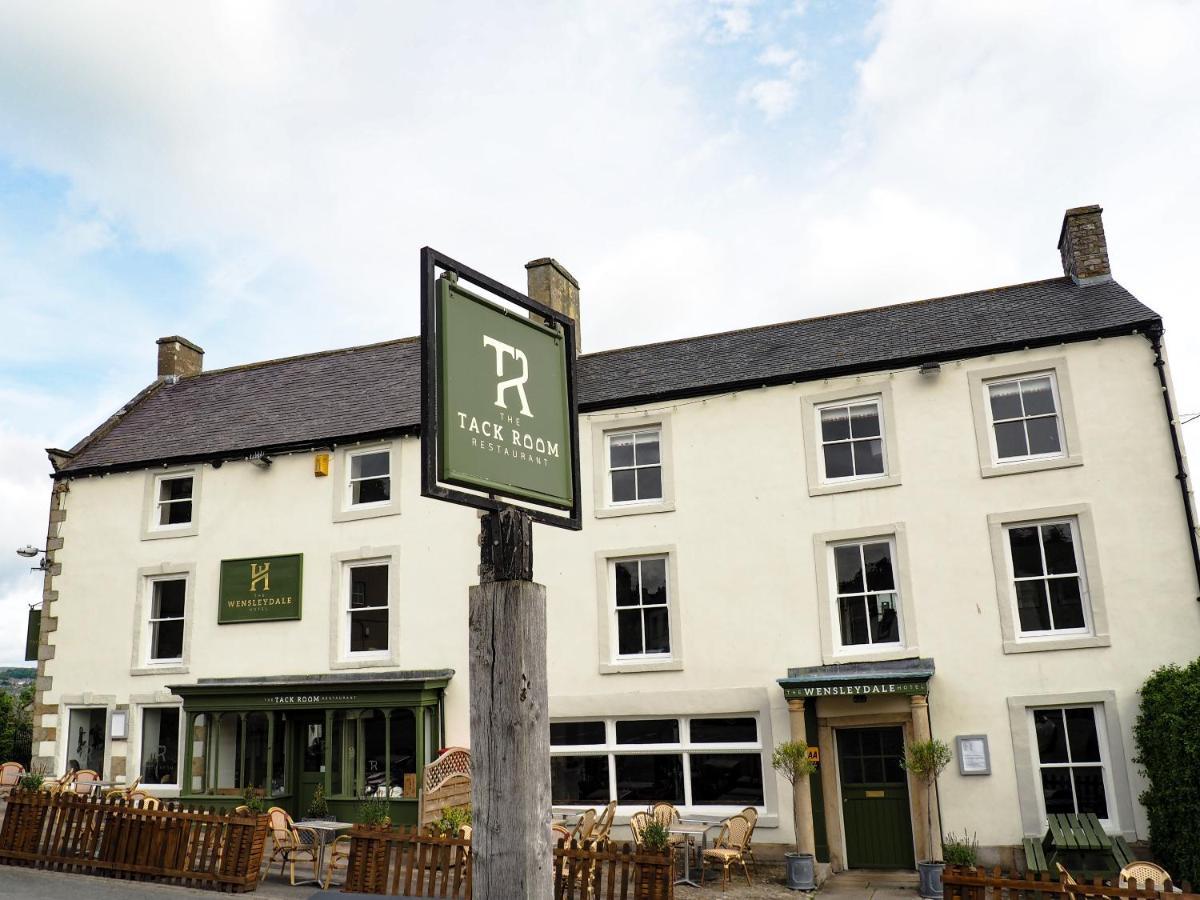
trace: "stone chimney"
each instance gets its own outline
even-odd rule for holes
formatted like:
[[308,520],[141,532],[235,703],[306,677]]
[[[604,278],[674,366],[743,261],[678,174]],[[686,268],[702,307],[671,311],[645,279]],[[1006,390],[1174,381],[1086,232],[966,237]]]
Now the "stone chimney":
[[1096,205],[1068,209],[1065,213],[1058,243],[1064,273],[1072,278],[1078,286],[1112,281],[1102,215],[1102,208]]
[[202,371],[204,350],[200,347],[179,335],[158,338],[158,378],[184,378],[196,375]]
[[579,315],[580,303],[579,283],[556,259],[542,258],[526,263],[528,291],[529,297],[569,317],[575,323],[575,352],[579,354],[581,340]]

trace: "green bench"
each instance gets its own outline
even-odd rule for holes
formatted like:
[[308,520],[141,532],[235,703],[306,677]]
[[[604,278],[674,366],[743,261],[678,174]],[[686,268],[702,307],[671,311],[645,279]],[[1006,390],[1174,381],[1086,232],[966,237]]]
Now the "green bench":
[[1023,843],[1027,871],[1057,876],[1056,863],[1060,863],[1077,878],[1112,877],[1136,858],[1123,837],[1106,835],[1095,813],[1081,814],[1051,814],[1048,818],[1048,828],[1044,838],[1024,838]]

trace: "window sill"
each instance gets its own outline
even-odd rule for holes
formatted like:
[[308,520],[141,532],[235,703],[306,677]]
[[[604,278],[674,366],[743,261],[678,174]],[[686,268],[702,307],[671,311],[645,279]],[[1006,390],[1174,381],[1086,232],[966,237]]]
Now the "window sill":
[[377,655],[359,657],[349,657],[335,660],[330,663],[330,669],[353,669],[377,667],[394,667],[399,664],[394,654]]
[[394,501],[385,504],[362,507],[351,507],[335,510],[333,517],[334,522],[352,521],[396,515],[400,513],[399,504]]
[[901,479],[899,473],[872,478],[824,483],[809,486],[809,496],[817,496],[873,489],[901,485]]
[[1105,633],[1098,635],[1083,635],[1058,638],[1003,641],[1003,650],[1005,654],[1105,647],[1111,646],[1111,637]]
[[166,529],[154,529],[144,528],[141,537],[142,540],[153,540],[196,536],[198,533],[198,523],[193,523],[183,527]]
[[146,665],[138,667],[132,667],[129,673],[133,676],[175,674],[189,674],[189,668],[187,663],[180,662],[160,665]]
[[849,649],[838,649],[829,654],[825,654],[824,663],[829,664],[864,662],[892,661],[911,658],[918,658],[920,654],[917,647],[909,646],[905,647],[893,647],[886,649],[857,651]]
[[627,505],[618,505],[598,507],[594,511],[594,518],[610,518],[628,516],[671,512],[675,510],[675,505],[673,499],[665,499],[661,501],[642,503],[631,503]]
[[669,659],[667,660],[636,660],[602,663],[598,666],[600,674],[608,674],[631,673],[664,671],[682,671],[684,662],[680,659]]
[[992,463],[981,468],[981,475],[985,478],[1073,467],[1083,465],[1083,459],[1081,454],[1072,454],[1067,456],[1047,459],[1038,459],[1008,463]]

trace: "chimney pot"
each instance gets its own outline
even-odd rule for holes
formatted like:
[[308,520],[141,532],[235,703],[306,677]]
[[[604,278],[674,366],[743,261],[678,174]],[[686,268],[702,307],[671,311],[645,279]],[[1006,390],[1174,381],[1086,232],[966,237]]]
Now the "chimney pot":
[[526,264],[528,291],[529,297],[569,317],[574,324],[576,354],[580,352],[581,337],[579,320],[580,304],[579,282],[557,261],[548,257],[534,260]]
[[1069,209],[1065,212],[1058,243],[1064,274],[1070,276],[1077,285],[1084,286],[1091,284],[1108,282],[1112,280],[1102,216],[1102,209],[1098,204]]
[[204,351],[201,347],[181,336],[175,335],[159,338],[156,342],[158,346],[157,378],[184,378],[196,375],[202,371]]

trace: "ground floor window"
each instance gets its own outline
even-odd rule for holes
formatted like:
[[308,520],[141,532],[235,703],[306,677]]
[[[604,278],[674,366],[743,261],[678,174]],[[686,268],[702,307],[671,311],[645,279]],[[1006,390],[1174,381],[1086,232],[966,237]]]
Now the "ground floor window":
[[178,707],[149,707],[142,710],[141,742],[141,781],[148,785],[175,785],[179,784],[180,734],[180,711]]
[[762,743],[757,719],[751,716],[718,717],[621,718],[553,721],[551,727],[552,803],[564,805],[594,805],[616,800],[620,805],[643,806],[662,800],[686,807],[698,806],[739,808],[764,805]]
[[1105,741],[1102,717],[1097,715],[1097,706],[1086,706],[1051,708],[1034,708],[1030,712],[1037,749],[1040,791],[1045,813],[1093,813],[1101,820],[1110,819],[1107,784],[1110,780],[1104,751]]
[[414,709],[397,709],[335,710],[333,718],[333,741],[330,755],[332,792],[333,797],[367,797],[384,796],[394,799],[405,797],[415,798],[417,789],[417,731]]
[[69,710],[66,746],[66,761],[69,768],[73,762],[81,769],[93,770],[103,776],[107,720],[107,708],[77,707]]
[[283,748],[290,733],[286,713],[253,711],[249,712],[201,713],[194,716],[192,724],[192,792],[207,794],[239,795],[252,788],[264,795],[277,795],[285,792],[285,760]]

